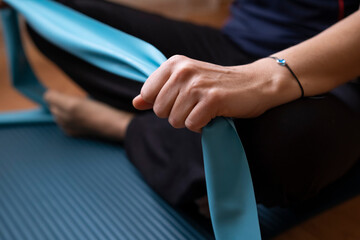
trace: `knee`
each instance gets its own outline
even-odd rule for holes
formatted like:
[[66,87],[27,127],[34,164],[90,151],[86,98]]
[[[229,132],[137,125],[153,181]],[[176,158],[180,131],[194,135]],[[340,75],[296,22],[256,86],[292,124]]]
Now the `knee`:
[[259,154],[249,154],[248,159],[249,159],[256,195],[258,202],[270,206],[287,206],[303,202],[310,199],[315,196],[323,189],[330,184],[338,179],[347,172],[355,161],[350,159],[344,162],[342,157],[321,155],[321,153],[311,152],[303,149],[293,149],[295,148],[287,142],[280,145],[283,147],[274,147],[269,154],[265,155]]
[[[302,164],[300,158],[290,158],[286,159],[274,158],[269,157],[266,164],[262,161],[257,161],[256,165],[253,164],[251,169],[257,201],[267,206],[287,206],[299,203],[309,199],[317,194],[326,184],[331,182],[330,176],[319,174],[319,169],[308,166],[304,163]],[[307,159],[310,160],[316,161],[316,159]],[[250,158],[249,158],[249,160],[255,160]]]
[[272,110],[257,119],[247,120],[242,120],[236,124],[246,152],[251,170],[258,202],[271,206],[278,205],[286,206],[307,200],[319,193],[322,189],[342,176],[357,162],[359,155],[359,146],[354,146],[360,130],[355,124],[343,124],[344,115],[338,114],[334,107],[325,112],[321,102],[312,102],[307,106],[299,102]]

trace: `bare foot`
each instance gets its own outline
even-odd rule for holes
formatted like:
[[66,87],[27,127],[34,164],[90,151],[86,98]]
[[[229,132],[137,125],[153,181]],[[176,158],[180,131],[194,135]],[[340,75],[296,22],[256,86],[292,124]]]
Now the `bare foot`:
[[127,128],[134,116],[133,114],[115,109],[109,106],[90,99],[70,96],[55,91],[49,90],[44,97],[50,106],[50,110],[53,114],[58,124],[64,131],[67,134],[74,137],[80,137],[89,136],[107,138],[105,139],[120,141],[124,139]]

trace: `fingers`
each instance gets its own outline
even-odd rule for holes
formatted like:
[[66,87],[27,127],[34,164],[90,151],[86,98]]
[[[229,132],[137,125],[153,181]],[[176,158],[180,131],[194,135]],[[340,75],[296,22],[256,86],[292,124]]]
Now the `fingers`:
[[141,110],[147,110],[152,109],[153,105],[153,104],[147,102],[143,99],[141,95],[139,95],[133,99],[133,105],[136,109]]
[[197,98],[192,100],[194,101],[189,101],[188,97],[186,93],[180,93],[173,106],[169,115],[169,123],[175,128],[182,128],[186,127],[185,122],[188,116],[192,110],[198,102]]
[[150,76],[144,84],[141,90],[141,95],[144,101],[150,103],[154,103],[158,95],[163,88],[167,81],[171,80],[178,81],[184,78],[188,74],[190,69],[189,65],[194,61],[184,56],[175,55],[162,64],[154,73],[150,75]]
[[170,66],[171,65],[166,62],[165,62],[152,74],[150,76],[144,84],[141,90],[141,96],[144,101],[150,104],[154,103],[158,94],[171,75],[171,71]]
[[175,83],[179,81],[180,80],[175,80],[176,76],[172,75],[168,81],[167,81],[158,94],[158,95],[155,100],[154,104],[153,109],[156,115],[161,118],[168,118],[175,102],[177,99],[181,88],[182,87]]
[[192,110],[190,114],[188,116],[185,121],[185,124],[186,128],[192,131],[200,133],[202,128],[206,126],[212,119],[213,118],[212,116],[209,112],[205,102],[199,102]]
[[[200,132],[202,127],[204,127],[211,119],[212,108],[205,108],[210,105],[205,102],[209,102],[206,98],[215,81],[214,80],[219,74],[213,70],[214,66],[198,61],[192,60],[182,56],[174,56],[166,62],[148,78],[141,90],[141,94],[133,99],[133,103],[134,107],[140,110],[152,109],[157,116],[163,118],[168,118],[169,122],[173,127],[178,128],[186,127],[191,130],[196,132]],[[208,69],[203,70],[205,64]],[[213,71],[213,75],[208,74]]]

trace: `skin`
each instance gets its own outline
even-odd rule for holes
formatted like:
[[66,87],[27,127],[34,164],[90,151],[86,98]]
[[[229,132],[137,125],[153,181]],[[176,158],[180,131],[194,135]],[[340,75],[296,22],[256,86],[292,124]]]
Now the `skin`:
[[119,111],[102,103],[85,98],[74,97],[50,90],[43,96],[48,103],[51,111],[57,123],[64,131],[68,135],[74,137],[81,137],[85,136],[96,137],[101,137],[113,141],[122,141],[125,137],[127,128],[134,115],[130,113]]
[[[162,118],[167,118],[172,126],[176,128],[186,127],[192,131],[199,132],[209,121],[217,116],[222,116],[240,118],[252,118],[260,115],[271,108],[290,102],[300,97],[300,88],[287,69],[278,65],[273,59],[266,58],[247,65],[225,67],[195,60],[182,56],[173,56],[151,75],[143,87],[140,94],[133,101],[134,107],[140,110],[153,109],[156,115]],[[360,31],[356,31],[360,26],[360,10],[320,34],[302,43],[273,55],[286,60],[300,80],[305,91],[305,96],[312,96],[324,93],[360,75]],[[113,140],[122,140],[125,136],[126,130],[134,115],[114,109],[98,102],[92,100],[73,97],[49,90],[46,94],[45,98],[58,123],[67,134],[74,136],[99,136]],[[4,4],[0,1],[0,7]]]
[[[192,131],[199,132],[212,119],[217,116],[241,118],[249,118],[256,117],[272,108],[299,98],[301,94],[300,88],[287,69],[276,64],[273,59],[263,59],[247,65],[231,67],[224,67],[194,60],[181,56],[173,56],[151,75],[141,90],[141,94],[134,99],[133,104],[139,110],[153,109],[157,116],[168,119],[171,125],[176,128],[186,127]],[[357,12],[313,38],[300,44],[275,54],[274,55],[287,61],[301,82],[305,92],[305,96],[312,96],[324,93],[360,75],[360,31],[355,31],[360,28],[360,11]]]

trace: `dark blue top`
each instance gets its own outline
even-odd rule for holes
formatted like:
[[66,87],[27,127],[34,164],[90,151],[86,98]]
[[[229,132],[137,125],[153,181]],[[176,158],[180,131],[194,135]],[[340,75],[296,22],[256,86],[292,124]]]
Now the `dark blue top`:
[[359,9],[360,0],[235,0],[232,6],[230,19],[223,29],[223,32],[227,35],[247,53],[259,57],[264,57],[276,52],[294,45],[303,41],[317,34],[335,23],[340,19],[349,15]]

